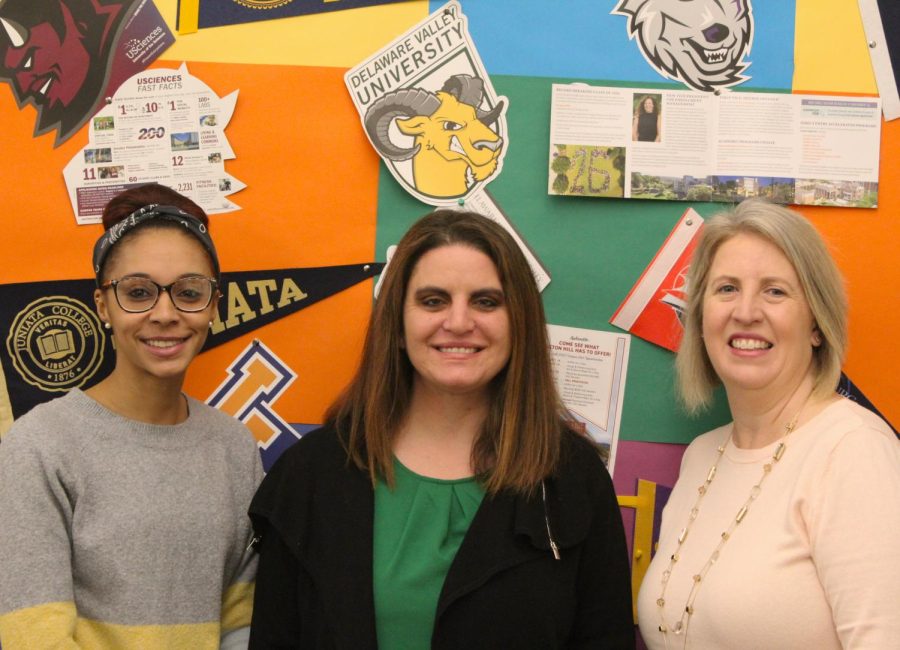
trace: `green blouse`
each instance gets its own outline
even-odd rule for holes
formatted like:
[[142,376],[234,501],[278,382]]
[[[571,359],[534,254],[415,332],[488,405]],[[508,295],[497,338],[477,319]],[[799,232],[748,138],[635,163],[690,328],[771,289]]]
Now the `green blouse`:
[[416,474],[394,459],[395,487],[391,490],[380,480],[375,491],[373,577],[377,638],[379,650],[414,650],[430,648],[437,603],[448,570],[484,496],[484,490],[474,477],[452,480],[435,479]]

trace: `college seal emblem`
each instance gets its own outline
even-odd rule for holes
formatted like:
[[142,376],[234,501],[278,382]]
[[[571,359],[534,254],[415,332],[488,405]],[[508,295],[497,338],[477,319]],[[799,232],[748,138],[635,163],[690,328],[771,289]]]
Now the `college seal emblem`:
[[232,0],[237,4],[254,9],[274,9],[291,3],[294,0]]
[[64,296],[51,296],[41,298],[32,302],[16,316],[10,328],[6,343],[8,352],[17,371],[26,382],[45,391],[66,391],[82,385],[96,373],[103,360],[106,341],[102,333],[100,320],[83,302]]

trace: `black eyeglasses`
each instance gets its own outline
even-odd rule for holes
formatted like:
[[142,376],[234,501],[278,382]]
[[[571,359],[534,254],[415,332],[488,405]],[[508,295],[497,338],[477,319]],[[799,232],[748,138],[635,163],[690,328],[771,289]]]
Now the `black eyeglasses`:
[[174,307],[180,311],[190,313],[202,311],[208,307],[217,291],[217,280],[203,276],[190,276],[181,278],[168,285],[161,285],[146,277],[127,276],[116,280],[108,280],[99,287],[103,290],[113,287],[117,302],[124,311],[131,313],[141,313],[149,311],[157,304],[161,292],[168,292]]

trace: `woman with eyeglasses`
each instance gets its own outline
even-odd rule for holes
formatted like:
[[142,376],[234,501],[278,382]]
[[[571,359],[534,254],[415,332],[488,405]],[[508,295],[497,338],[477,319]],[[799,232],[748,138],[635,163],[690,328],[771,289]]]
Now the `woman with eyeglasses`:
[[171,189],[153,184],[127,190],[111,200],[102,214],[105,231],[94,248],[93,265],[97,280],[96,307],[117,352],[112,374],[87,390],[74,389],[61,398],[39,406],[15,422],[0,446],[0,641],[4,650],[55,648],[127,649],[132,648],[244,648],[247,643],[255,566],[247,547],[251,536],[246,511],[262,472],[255,441],[239,421],[181,393],[186,371],[203,346],[217,309],[219,265],[203,209]]

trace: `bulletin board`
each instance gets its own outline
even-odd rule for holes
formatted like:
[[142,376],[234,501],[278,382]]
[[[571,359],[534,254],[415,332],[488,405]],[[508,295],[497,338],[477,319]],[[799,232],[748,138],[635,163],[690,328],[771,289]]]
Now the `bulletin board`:
[[[492,195],[547,266],[554,278],[543,294],[549,322],[570,326],[612,330],[607,321],[663,242],[687,205],[681,203],[608,199],[596,200],[547,196],[545,162],[549,138],[550,83],[582,83],[672,88],[673,84],[650,83],[645,72],[634,72],[641,83],[553,74],[563,70],[587,71],[608,66],[593,63],[609,45],[581,21],[566,22],[557,29],[568,36],[564,47],[539,35],[554,26],[553,19],[529,12],[530,2],[516,10],[518,30],[502,30],[497,39],[485,28],[483,40],[491,45],[481,48],[488,69],[516,74],[491,74],[497,92],[509,98],[510,106],[528,108],[509,111],[511,141],[503,175],[489,187]],[[900,318],[882,302],[887,294],[898,295],[895,289],[881,290],[883,278],[898,275],[890,259],[900,226],[890,215],[899,198],[893,189],[899,166],[891,160],[900,136],[897,122],[884,122],[882,134],[879,207],[871,210],[805,206],[796,208],[813,221],[825,237],[845,277],[850,298],[850,345],[844,370],[891,423],[900,415],[897,380],[890,371],[896,359],[877,352],[900,326]],[[856,3],[831,0],[821,4],[798,0],[796,18],[786,22],[796,32],[793,76],[784,74],[793,61],[753,59],[770,74],[762,83],[764,88],[793,92],[870,94],[876,92]],[[721,392],[713,409],[699,417],[687,417],[676,403],[671,353],[635,337],[632,342],[621,435],[625,441],[687,443],[697,434],[730,420]],[[383,176],[379,186],[378,252],[380,256],[422,212],[422,207]],[[476,16],[485,13],[483,24],[495,24],[502,8],[475,3],[477,9],[468,13],[473,34],[478,38]],[[633,47],[613,58],[614,67],[638,71],[647,68]],[[695,203],[692,207],[707,218],[722,208],[718,204]],[[848,44],[839,54],[823,45],[832,38]],[[537,43],[524,57],[512,41]],[[580,53],[573,64],[566,63],[572,52]],[[538,73],[525,75],[525,67]]]
[[[241,209],[210,218],[225,273],[385,262],[387,246],[395,243],[412,222],[432,209],[408,195],[388,172],[368,142],[344,84],[343,73],[429,14],[442,2],[412,1],[209,29],[179,36],[152,69],[175,68],[183,64],[221,96],[239,90],[235,112],[226,131],[236,155],[226,168],[247,187],[230,197]],[[650,69],[626,31],[624,17],[610,17],[614,0],[460,0],[495,90],[508,99],[509,148],[501,175],[489,190],[553,277],[543,296],[551,324],[612,331],[609,319],[688,206],[685,202],[576,198],[547,195],[547,181],[551,84],[577,82],[652,88],[681,88]],[[257,344],[263,345],[291,378],[269,393],[265,381],[247,388],[247,402],[230,407],[244,415],[262,445],[296,437],[315,425],[357,367],[374,284],[368,279],[315,304],[199,355],[189,372],[185,390],[199,399],[210,399]],[[844,371],[896,428],[900,421],[900,362],[895,342],[900,326],[900,272],[895,260],[900,231],[900,120],[882,123],[879,207],[872,209],[799,207],[824,235],[845,277],[850,301],[850,343]],[[0,179],[0,285],[91,278],[90,251],[101,227],[76,225],[60,171],[87,142],[86,128],[56,148],[51,133],[33,138],[34,112],[28,105],[20,109],[6,86],[0,86]],[[758,91],[874,95],[876,90],[856,0],[796,0],[796,12],[785,16],[772,7],[793,4],[756,1],[758,23],[747,89]],[[620,497],[636,496],[637,478],[672,487],[683,447],[696,435],[730,419],[721,392],[713,408],[698,418],[688,417],[675,402],[672,353],[635,337],[631,345],[615,485]],[[177,0],[155,0],[160,12],[174,31]],[[699,203],[692,206],[704,217],[719,211],[719,204]]]

